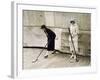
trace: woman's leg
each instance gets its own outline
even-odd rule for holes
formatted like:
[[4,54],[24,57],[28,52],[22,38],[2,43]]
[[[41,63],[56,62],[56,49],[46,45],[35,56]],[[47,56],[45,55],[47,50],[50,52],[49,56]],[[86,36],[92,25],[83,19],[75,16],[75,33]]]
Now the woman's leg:
[[70,58],[74,58],[74,51],[72,42],[70,41],[69,43],[71,55]]
[[48,58],[49,52],[48,50],[47,50],[44,56],[44,58]]
[[77,35],[74,39],[74,43],[76,54],[74,55],[74,59],[78,58],[77,57],[78,49],[78,39]]

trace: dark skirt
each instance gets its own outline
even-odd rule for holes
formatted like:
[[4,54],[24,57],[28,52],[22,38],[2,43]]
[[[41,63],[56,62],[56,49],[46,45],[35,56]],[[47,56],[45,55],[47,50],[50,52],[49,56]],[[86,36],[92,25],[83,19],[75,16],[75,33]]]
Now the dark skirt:
[[48,39],[48,43],[47,50],[50,51],[54,51],[55,47],[55,39]]

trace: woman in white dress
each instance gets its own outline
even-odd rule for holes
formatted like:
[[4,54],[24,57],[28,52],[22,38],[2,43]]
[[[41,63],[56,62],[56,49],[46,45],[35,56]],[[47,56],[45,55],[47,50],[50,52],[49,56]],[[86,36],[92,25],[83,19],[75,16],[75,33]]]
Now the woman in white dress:
[[[79,28],[75,21],[73,20],[71,21],[70,22],[70,27],[69,27],[71,35],[69,35],[69,42],[70,50],[72,54],[70,58],[72,58],[76,59],[77,58],[76,54],[78,53],[78,40]],[[72,35],[72,39],[71,41],[71,37]],[[73,43],[72,41],[73,39]]]

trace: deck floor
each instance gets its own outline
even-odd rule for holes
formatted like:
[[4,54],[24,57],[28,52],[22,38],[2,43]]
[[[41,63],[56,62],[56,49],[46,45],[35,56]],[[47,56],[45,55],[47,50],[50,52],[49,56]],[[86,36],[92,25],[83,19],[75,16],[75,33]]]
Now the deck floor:
[[48,58],[46,58],[45,60],[44,55],[46,52],[46,50],[43,51],[42,55],[41,55],[36,63],[32,63],[33,59],[34,61],[38,55],[41,51],[43,49],[39,49],[27,48],[23,48],[23,59],[22,57],[23,61],[23,69],[35,69],[50,68],[63,68],[67,67],[65,68],[70,67],[77,67],[90,66],[91,64],[91,60],[89,56],[78,56],[79,62],[76,62],[72,59],[70,59],[70,54],[59,53],[51,54],[50,54]]

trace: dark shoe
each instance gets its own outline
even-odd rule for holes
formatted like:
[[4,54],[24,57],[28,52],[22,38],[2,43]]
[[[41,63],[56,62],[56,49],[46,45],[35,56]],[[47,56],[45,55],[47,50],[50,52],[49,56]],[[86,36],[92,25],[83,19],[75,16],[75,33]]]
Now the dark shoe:
[[54,54],[55,54],[55,52],[51,53]]
[[44,58],[48,58],[48,55],[47,55],[45,56],[44,57]]

